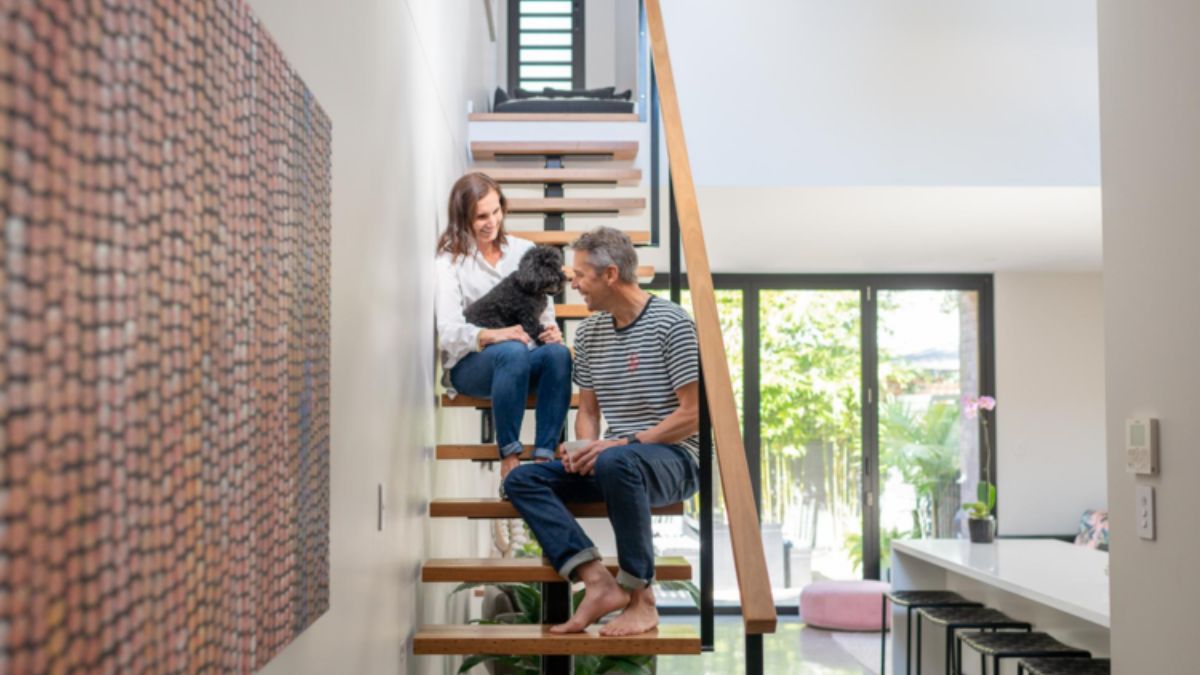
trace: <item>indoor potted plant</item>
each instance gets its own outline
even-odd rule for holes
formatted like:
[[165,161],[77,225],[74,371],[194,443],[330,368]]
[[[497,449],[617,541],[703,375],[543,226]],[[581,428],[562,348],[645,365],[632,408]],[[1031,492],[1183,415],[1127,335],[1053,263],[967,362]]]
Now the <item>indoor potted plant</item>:
[[964,402],[964,413],[970,420],[978,417],[983,427],[984,456],[980,471],[981,477],[977,487],[977,501],[963,505],[969,516],[968,523],[970,541],[974,543],[990,543],[994,540],[995,530],[995,521],[992,513],[996,500],[996,487],[989,479],[990,457],[990,438],[986,413],[995,409],[996,401],[991,395],[979,397],[965,397]]

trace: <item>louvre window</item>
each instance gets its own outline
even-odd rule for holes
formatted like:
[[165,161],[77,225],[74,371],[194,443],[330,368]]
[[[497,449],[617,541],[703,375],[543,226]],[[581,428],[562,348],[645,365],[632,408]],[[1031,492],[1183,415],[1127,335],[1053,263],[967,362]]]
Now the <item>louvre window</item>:
[[584,0],[509,0],[508,27],[508,83],[510,92],[518,88],[539,92],[546,87],[560,89],[584,88]]

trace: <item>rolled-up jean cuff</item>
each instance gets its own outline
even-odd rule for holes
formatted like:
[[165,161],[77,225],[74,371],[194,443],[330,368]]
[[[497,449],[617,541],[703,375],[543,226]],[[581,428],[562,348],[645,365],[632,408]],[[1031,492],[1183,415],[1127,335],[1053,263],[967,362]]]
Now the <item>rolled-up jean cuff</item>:
[[653,582],[653,578],[645,580],[628,573],[624,569],[620,569],[616,578],[617,583],[623,588],[630,591],[636,591],[647,587]]
[[534,459],[543,460],[553,460],[556,454],[555,449],[539,448],[535,448],[532,454]]
[[574,581],[573,575],[576,568],[583,564],[596,560],[602,559],[599,549],[594,547],[583,550],[574,555],[563,564],[558,571],[563,578],[569,581]]
[[505,458],[512,455],[521,453],[524,449],[522,444],[518,441],[515,441],[499,449],[501,458]]

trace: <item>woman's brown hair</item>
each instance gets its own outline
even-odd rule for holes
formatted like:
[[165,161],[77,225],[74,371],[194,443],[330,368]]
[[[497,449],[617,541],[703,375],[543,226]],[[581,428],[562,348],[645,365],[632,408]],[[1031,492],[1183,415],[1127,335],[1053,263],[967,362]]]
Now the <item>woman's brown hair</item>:
[[[492,191],[496,192],[499,197],[502,216],[507,214],[507,200],[496,181],[484,173],[475,172],[464,175],[456,181],[450,193],[447,226],[437,242],[437,253],[450,253],[455,260],[470,253],[474,238],[472,226],[478,202]],[[508,243],[502,218],[497,234],[496,246]]]

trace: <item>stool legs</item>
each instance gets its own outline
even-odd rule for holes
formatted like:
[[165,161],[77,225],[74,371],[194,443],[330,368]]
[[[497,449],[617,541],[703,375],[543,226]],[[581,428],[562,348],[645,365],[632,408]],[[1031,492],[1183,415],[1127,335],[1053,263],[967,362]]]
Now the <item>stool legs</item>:
[[953,668],[953,643],[952,639],[954,630],[948,626],[946,630],[945,665],[946,663],[945,669],[946,675],[954,675]]
[[921,675],[922,667],[922,617],[921,612],[918,611],[916,618],[916,675]]
[[911,671],[912,645],[912,614],[913,610],[910,605],[906,610],[907,619],[906,624],[906,652],[905,675],[909,675]]

